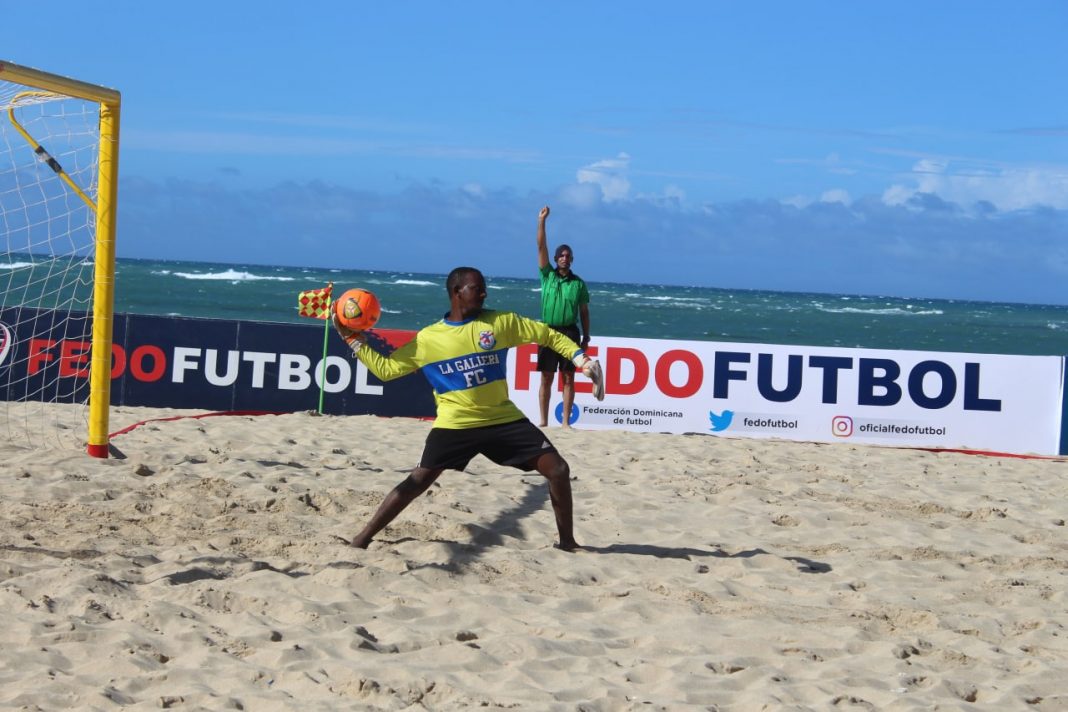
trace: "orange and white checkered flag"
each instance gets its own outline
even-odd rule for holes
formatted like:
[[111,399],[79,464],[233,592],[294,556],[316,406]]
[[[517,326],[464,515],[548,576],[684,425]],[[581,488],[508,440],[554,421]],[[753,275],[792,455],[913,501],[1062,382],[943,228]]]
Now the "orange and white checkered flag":
[[330,315],[331,297],[333,284],[331,283],[323,288],[300,292],[298,296],[298,314],[301,316],[320,319],[328,319]]

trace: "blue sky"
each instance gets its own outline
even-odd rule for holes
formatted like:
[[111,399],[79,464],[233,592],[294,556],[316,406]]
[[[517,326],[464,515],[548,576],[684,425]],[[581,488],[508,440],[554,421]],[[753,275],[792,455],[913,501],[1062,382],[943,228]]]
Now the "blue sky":
[[536,216],[542,204],[552,205],[548,239],[573,245],[576,271],[592,280],[1068,304],[1068,52],[1068,5],[1061,2],[541,2],[386,3],[112,2],[106,7],[44,0],[5,7],[0,59],[118,88],[123,93],[118,255],[132,257],[444,272],[461,263],[479,266],[490,275],[533,276]]

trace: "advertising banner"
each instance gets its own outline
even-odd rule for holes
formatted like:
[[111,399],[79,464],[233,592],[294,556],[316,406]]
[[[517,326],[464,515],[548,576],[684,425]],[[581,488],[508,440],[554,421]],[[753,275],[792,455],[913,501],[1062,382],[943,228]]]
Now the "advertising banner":
[[[254,411],[287,412],[318,409],[319,384],[325,381],[324,414],[373,414],[386,416],[433,417],[434,398],[425,378],[419,372],[384,384],[351,356],[348,347],[331,333],[323,374],[323,321],[306,325],[118,314],[113,323],[112,372],[112,404],[222,411]],[[87,396],[90,346],[85,315],[17,308],[0,310],[0,335],[4,334],[0,364],[0,400],[44,399],[55,402],[81,402]],[[375,348],[386,353],[409,340],[415,332],[377,329],[373,334]]]
[[[591,386],[581,374],[576,375],[576,402],[569,417],[575,428],[711,434],[720,436],[980,450],[1055,455],[1060,450],[1065,358],[1048,356],[1012,356],[707,342],[685,342],[605,337],[588,350],[602,362],[606,383],[604,402],[598,402],[589,395]],[[537,400],[541,374],[536,372],[536,346],[517,348],[510,376],[514,401],[535,423],[539,419]],[[562,422],[562,401],[558,382],[550,403],[550,421]]]
[[[575,428],[706,434],[717,436],[961,449],[1047,455],[1064,454],[1068,430],[1063,414],[1068,407],[1064,357],[990,355],[605,337],[588,350],[601,361],[607,383],[604,402],[593,400],[590,383],[579,373],[570,421]],[[319,382],[325,382],[323,413],[434,417],[435,407],[431,387],[420,371],[388,383],[379,382],[331,333],[323,376],[323,322],[305,325],[116,314],[112,354],[112,404],[226,411],[291,412],[318,408]],[[0,399],[82,402],[88,389],[89,345],[87,315],[17,308],[0,309]],[[513,349],[506,363],[512,400],[537,423],[540,375],[536,370],[536,347],[532,344]],[[373,330],[371,346],[386,354],[412,338],[413,331]],[[551,394],[550,421],[563,422],[562,401],[558,381]]]

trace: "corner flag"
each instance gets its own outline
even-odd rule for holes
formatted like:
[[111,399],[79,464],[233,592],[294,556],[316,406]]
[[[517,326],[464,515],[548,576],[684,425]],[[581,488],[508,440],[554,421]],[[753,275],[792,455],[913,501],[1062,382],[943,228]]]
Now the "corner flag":
[[303,291],[298,294],[298,315],[306,317],[324,319],[328,319],[330,315],[331,296],[333,284],[329,283],[325,288]]
[[333,285],[331,281],[326,287],[312,290],[303,291],[298,294],[298,315],[306,317],[315,318],[324,320],[323,347],[323,357],[321,363],[321,369],[319,377],[319,397],[318,412],[322,415],[323,407],[326,361],[328,346],[328,338],[332,303],[331,299]]

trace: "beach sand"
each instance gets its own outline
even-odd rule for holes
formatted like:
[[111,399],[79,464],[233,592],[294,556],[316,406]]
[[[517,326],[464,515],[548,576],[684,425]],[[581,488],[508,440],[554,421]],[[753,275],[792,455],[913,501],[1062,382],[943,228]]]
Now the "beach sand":
[[[1068,462],[855,446],[619,432],[548,432],[573,469],[577,540],[588,548],[572,555],[554,548],[555,528],[544,480],[476,458],[467,473],[447,472],[364,552],[345,545],[382,499],[417,461],[429,423],[417,420],[299,415],[234,416],[149,423],[113,440],[126,459],[93,460],[76,450],[28,450],[0,443],[0,708],[9,709],[455,710],[471,707],[550,710],[1068,710]],[[112,428],[179,411],[116,408]]]

